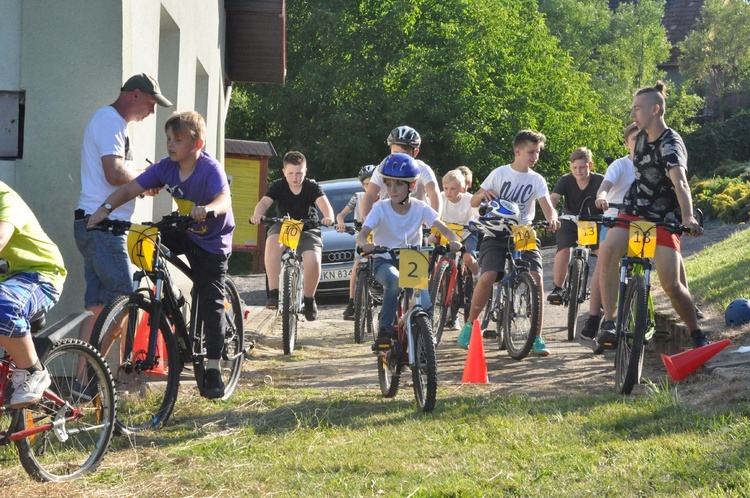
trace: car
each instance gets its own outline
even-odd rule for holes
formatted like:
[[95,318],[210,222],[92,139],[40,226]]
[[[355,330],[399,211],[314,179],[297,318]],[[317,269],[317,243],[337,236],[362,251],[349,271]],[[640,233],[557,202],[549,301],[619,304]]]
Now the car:
[[[356,254],[355,235],[336,232],[335,225],[331,227],[321,227],[323,248],[322,253],[321,276],[317,291],[318,295],[348,295],[350,278],[353,264]],[[334,215],[338,215],[347,204],[354,193],[363,191],[361,184],[357,178],[347,178],[343,179],[322,181],[319,183],[333,207]],[[348,224],[354,222],[353,213],[349,213],[345,219]],[[322,214],[319,213],[318,217],[322,218]]]

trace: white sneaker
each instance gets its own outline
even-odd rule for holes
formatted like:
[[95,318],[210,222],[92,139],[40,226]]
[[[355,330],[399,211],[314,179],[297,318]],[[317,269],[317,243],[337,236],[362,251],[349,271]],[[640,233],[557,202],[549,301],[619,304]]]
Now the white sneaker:
[[11,379],[12,385],[14,390],[11,399],[10,407],[13,409],[22,408],[39,401],[42,397],[45,389],[49,387],[51,383],[51,378],[47,370],[37,371],[32,374],[25,369],[18,369],[13,372]]

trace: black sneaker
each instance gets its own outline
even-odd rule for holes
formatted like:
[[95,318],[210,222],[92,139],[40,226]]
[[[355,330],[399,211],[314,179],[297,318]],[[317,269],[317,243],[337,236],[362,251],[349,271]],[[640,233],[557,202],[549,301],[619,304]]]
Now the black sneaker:
[[593,341],[595,338],[601,322],[601,316],[597,316],[589,315],[584,324],[584,326],[581,332],[581,338],[587,340]]
[[378,332],[377,338],[373,346],[373,350],[376,354],[387,351],[391,346],[392,332],[384,328],[381,328]]
[[498,333],[494,330],[487,329],[483,331],[482,336],[485,339],[495,339],[498,337]]
[[708,342],[706,337],[702,330],[699,329],[691,332],[691,337],[693,344],[694,348],[702,347],[708,345]]
[[554,288],[547,297],[548,303],[555,305],[563,305],[563,289],[559,287],[555,286]]
[[354,301],[350,299],[346,309],[344,310],[343,315],[343,319],[349,321],[353,321],[354,319],[355,312],[354,305]]
[[211,368],[206,370],[204,377],[204,385],[203,396],[209,399],[221,399],[224,395],[225,387],[221,377],[221,371],[215,368]]
[[278,308],[279,298],[279,289],[269,290],[269,296],[266,304],[266,308],[271,309],[276,309]]
[[705,318],[705,314],[696,306],[693,307],[695,307],[696,317],[700,320]]
[[317,308],[314,296],[311,298],[304,297],[304,315],[307,321],[315,321],[317,317]]
[[609,320],[603,322],[596,339],[598,349],[611,349],[615,348],[617,340],[616,329],[614,321]]

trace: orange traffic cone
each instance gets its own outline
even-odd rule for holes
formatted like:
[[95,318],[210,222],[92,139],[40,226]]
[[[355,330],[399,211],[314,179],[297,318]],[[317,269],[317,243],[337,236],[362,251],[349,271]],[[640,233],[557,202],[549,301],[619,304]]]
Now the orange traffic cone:
[[469,383],[488,384],[488,373],[483,344],[483,340],[481,331],[481,327],[478,320],[474,320],[471,337],[463,376],[462,383]]
[[714,356],[729,345],[731,341],[728,339],[686,351],[670,356],[661,353],[661,357],[669,374],[673,381],[678,382],[682,380],[692,373]]
[[[144,358],[148,349],[148,341],[150,332],[149,321],[149,314],[144,312],[135,334],[133,348],[133,353],[143,352],[142,358]],[[156,354],[158,357],[158,364],[148,372],[154,375],[167,375],[167,356],[166,349],[162,335],[160,332],[157,336],[157,343]]]

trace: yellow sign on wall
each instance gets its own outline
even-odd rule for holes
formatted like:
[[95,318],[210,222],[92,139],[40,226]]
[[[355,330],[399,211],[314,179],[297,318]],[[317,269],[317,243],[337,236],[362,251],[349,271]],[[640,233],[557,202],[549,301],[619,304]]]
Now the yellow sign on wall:
[[257,247],[258,227],[247,222],[252,216],[255,207],[260,199],[261,194],[259,190],[261,171],[261,161],[256,159],[244,159],[228,157],[225,160],[225,169],[230,182],[230,189],[232,193],[232,207],[236,226],[233,237],[233,248],[238,249],[252,249]]

